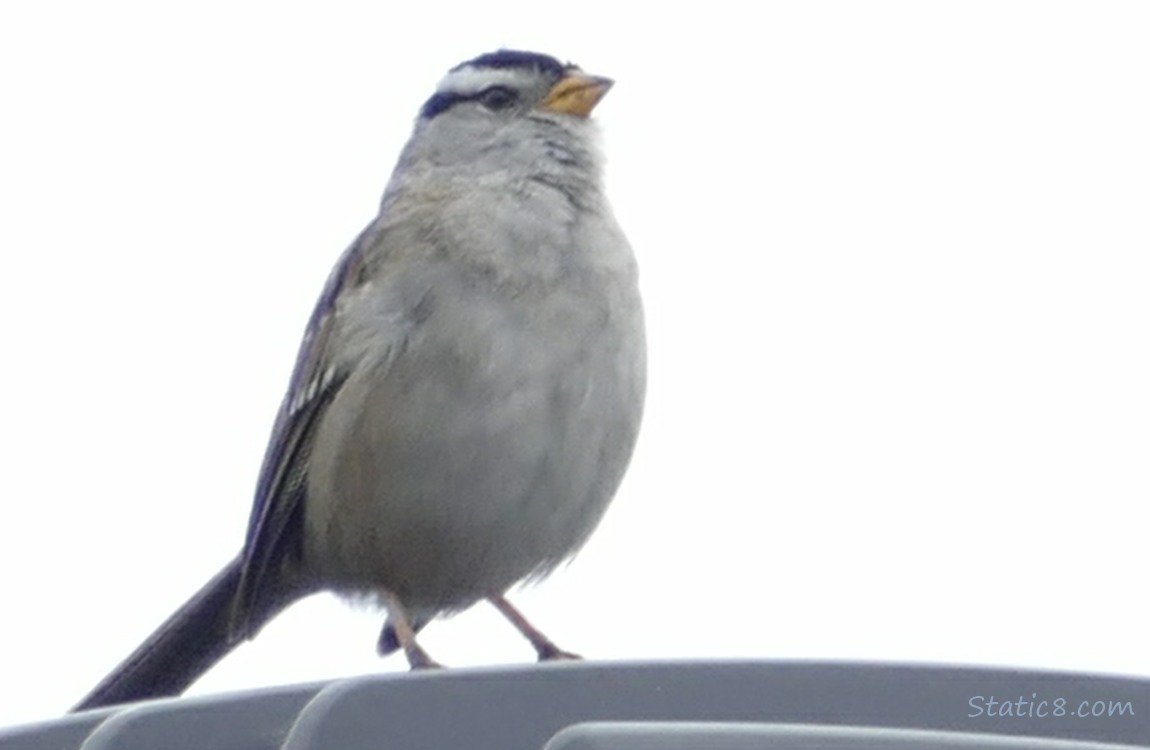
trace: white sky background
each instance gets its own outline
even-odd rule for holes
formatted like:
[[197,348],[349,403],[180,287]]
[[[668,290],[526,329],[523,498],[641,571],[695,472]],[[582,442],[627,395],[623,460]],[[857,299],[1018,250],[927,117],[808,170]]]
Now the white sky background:
[[[260,459],[304,324],[332,262],[370,218],[418,108],[450,65],[502,45],[546,51],[619,81],[597,113],[606,134],[610,191],[641,262],[651,350],[647,420],[630,476],[599,532],[572,566],[513,599],[561,645],[600,659],[858,659],[1024,666],[1150,675],[1147,506],[1150,476],[1150,5],[1136,2],[772,3],[712,3],[652,11],[617,3],[407,3],[329,3],[323,11],[288,3],[135,3],[113,0],[0,5],[0,389],[6,394],[0,437],[4,484],[0,518],[0,725],[53,717],[66,709],[240,548]],[[373,655],[380,617],[320,596],[290,610],[198,684],[198,693],[402,669]],[[533,654],[508,625],[483,606],[426,630],[425,647],[452,666],[528,662]]]

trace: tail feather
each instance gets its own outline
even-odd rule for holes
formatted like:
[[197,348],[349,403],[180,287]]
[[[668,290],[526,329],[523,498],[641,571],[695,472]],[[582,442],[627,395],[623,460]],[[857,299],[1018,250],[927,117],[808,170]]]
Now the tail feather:
[[265,623],[299,596],[286,590],[277,596],[265,597],[259,611],[251,614],[243,631],[232,632],[233,605],[242,573],[242,560],[238,556],[218,573],[72,709],[77,711],[179,694],[238,645],[257,631]]

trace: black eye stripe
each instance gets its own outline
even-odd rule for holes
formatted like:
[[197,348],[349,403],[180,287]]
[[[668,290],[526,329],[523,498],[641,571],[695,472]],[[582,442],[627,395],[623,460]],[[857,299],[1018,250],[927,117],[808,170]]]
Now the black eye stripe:
[[420,119],[430,120],[453,106],[459,102],[467,98],[460,94],[454,93],[435,93],[423,106],[420,112]]
[[519,99],[518,92],[506,86],[495,85],[471,94],[464,94],[453,92],[443,92],[433,95],[423,106],[420,113],[422,119],[430,120],[459,103],[467,101],[477,101],[492,110],[502,110],[514,105]]
[[[453,73],[470,68],[476,71],[487,70],[521,70],[528,74],[539,76],[554,83],[568,73],[579,70],[578,66],[568,63],[564,64],[554,57],[537,53],[520,50],[501,49],[494,52],[481,55],[469,61],[460,64],[451,69]],[[453,92],[442,92],[434,95],[427,100],[420,112],[421,119],[430,120],[462,101],[481,99],[482,92],[466,95]]]
[[512,89],[505,86],[497,86],[489,87],[480,92],[474,97],[489,109],[496,111],[506,109],[517,103],[519,98],[518,93]]

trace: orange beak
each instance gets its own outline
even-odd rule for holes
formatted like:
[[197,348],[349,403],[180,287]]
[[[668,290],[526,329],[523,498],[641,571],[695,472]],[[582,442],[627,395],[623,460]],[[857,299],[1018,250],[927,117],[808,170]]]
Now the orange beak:
[[589,75],[575,70],[568,73],[554,85],[538,106],[549,110],[583,117],[587,117],[615,82],[608,78]]

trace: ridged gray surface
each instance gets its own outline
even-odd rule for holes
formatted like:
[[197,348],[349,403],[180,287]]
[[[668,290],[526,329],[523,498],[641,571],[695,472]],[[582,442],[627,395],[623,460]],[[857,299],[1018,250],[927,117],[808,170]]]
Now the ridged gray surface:
[[[41,724],[0,730],[0,750],[214,750],[418,750],[524,750],[593,748],[675,750],[685,728],[665,724],[687,722],[712,731],[715,748],[763,747],[823,749],[897,747],[906,750],[932,747],[912,741],[923,736],[939,747],[1070,749],[1037,741],[1045,738],[1150,748],[1150,680],[1054,672],[862,663],[804,662],[606,663],[586,662],[384,675],[243,693],[165,700],[74,715]],[[953,734],[863,734],[850,737],[852,727],[943,732]],[[1081,707],[1121,710],[1123,715],[1075,716]],[[1030,743],[962,744],[997,738],[1030,737]],[[628,728],[614,744],[595,744],[621,724]],[[1023,708],[1022,715],[999,716],[1004,700]],[[730,744],[740,732],[758,737],[752,745]],[[1054,716],[1053,701],[1063,698],[1066,715]],[[605,727],[567,729],[588,722],[613,723]],[[1041,700],[1047,700],[1048,716],[1035,715]],[[1000,703],[988,716],[990,695]]]

